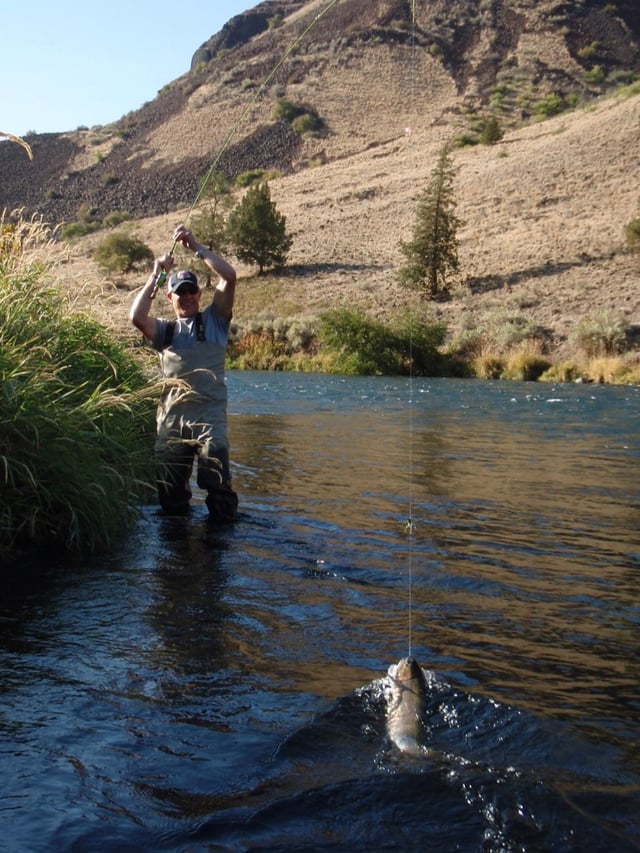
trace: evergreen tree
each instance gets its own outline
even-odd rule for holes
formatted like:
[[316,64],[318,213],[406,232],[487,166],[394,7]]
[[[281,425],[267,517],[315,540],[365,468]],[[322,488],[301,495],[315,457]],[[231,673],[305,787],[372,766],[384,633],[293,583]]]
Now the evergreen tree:
[[288,251],[291,247],[292,239],[286,232],[286,218],[278,212],[271,198],[268,181],[249,188],[240,202],[231,213],[228,220],[227,233],[235,248],[235,253],[238,259],[245,262],[258,264],[260,275],[269,267],[280,267],[285,264]]
[[462,223],[455,214],[455,202],[453,192],[453,183],[455,172],[448,149],[444,147],[428,184],[422,192],[418,200],[412,242],[400,242],[400,248],[409,262],[399,270],[399,280],[405,286],[423,291],[425,298],[432,298],[448,289],[447,278],[459,270],[457,230]]

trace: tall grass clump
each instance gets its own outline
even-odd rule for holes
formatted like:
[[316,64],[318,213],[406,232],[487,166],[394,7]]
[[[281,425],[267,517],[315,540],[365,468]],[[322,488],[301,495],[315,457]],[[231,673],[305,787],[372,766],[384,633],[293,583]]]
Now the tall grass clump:
[[0,259],[0,560],[5,567],[26,553],[45,556],[52,548],[83,553],[111,545],[131,524],[148,473],[148,431],[153,422],[155,389],[151,389],[142,369],[129,352],[92,318],[68,313],[62,293],[48,279],[53,271],[42,259],[41,244],[47,240],[47,230],[38,222],[11,224],[1,220]]

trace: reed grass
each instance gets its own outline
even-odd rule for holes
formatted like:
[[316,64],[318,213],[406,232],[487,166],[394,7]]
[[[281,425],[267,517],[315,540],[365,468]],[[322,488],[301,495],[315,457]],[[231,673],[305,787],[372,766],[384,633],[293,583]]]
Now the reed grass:
[[25,552],[48,555],[53,547],[66,551],[91,551],[112,545],[137,517],[137,505],[149,481],[154,403],[157,395],[132,353],[88,315],[68,313],[67,304],[55,282],[56,271],[45,263],[49,233],[41,222],[9,221],[5,214],[0,222],[3,239],[0,247],[0,554],[3,566],[20,558]]

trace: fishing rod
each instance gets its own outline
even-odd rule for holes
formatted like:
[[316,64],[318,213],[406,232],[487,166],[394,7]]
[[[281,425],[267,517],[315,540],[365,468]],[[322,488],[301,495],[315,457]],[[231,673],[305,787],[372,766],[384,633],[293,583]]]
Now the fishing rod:
[[[223,143],[201,183],[198,191],[184,219],[185,223],[189,220],[202,196],[207,185],[240,125],[251,108],[259,98],[265,88],[290,56],[315,26],[340,0],[330,0],[303,30],[300,34],[289,46],[278,61],[264,79],[253,96],[247,103],[237,120],[232,126],[224,139]],[[163,269],[157,281],[152,294],[154,297],[158,288],[166,279],[166,273]],[[168,255],[172,259],[177,243],[175,239]]]

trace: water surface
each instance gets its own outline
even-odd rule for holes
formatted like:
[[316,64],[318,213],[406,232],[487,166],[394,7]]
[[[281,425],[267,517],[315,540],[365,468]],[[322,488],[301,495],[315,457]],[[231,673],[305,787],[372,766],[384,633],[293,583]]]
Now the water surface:
[[[190,520],[166,520],[145,507],[136,532],[114,556],[76,565],[51,566],[45,580],[35,583],[27,573],[8,584],[0,613],[0,767],[2,771],[1,850],[97,850],[402,849],[406,850],[640,850],[640,665],[639,388],[371,378],[232,372],[229,377],[232,456],[242,516],[232,528],[211,528],[199,494]],[[400,754],[386,741],[383,698],[386,668],[410,650],[430,673],[430,745],[423,761]]]

